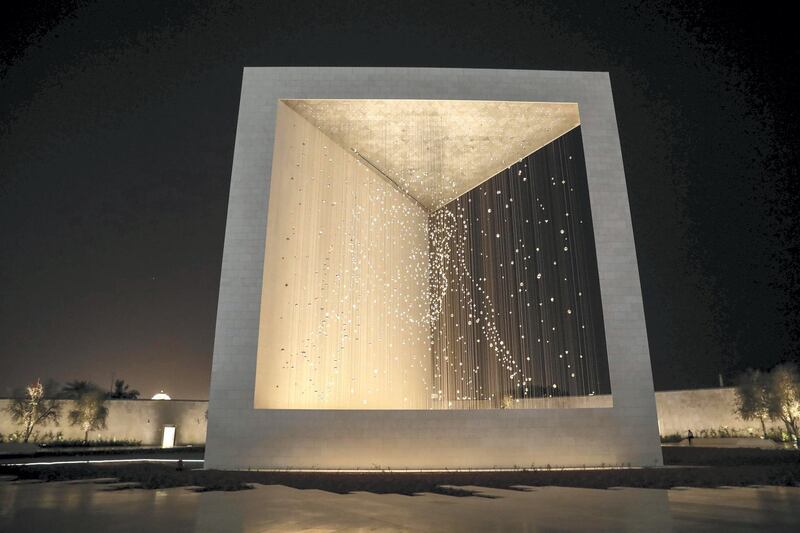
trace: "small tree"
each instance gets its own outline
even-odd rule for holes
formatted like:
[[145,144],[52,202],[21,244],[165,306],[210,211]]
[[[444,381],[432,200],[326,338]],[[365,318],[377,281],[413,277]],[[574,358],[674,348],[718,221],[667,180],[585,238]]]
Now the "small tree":
[[53,399],[47,399],[45,395],[46,391],[44,386],[38,381],[27,387],[24,397],[15,399],[6,409],[15,423],[23,426],[23,442],[28,442],[36,426],[40,425],[44,426],[51,422],[57,426],[60,414],[58,402]]
[[757,419],[761,422],[763,436],[766,440],[767,436],[767,432],[765,424],[765,419],[770,417],[769,407],[770,403],[769,384],[769,377],[757,370],[750,369],[737,378],[737,383],[735,391],[736,397],[736,401],[735,412],[744,420],[753,420]]
[[106,396],[104,392],[95,386],[86,389],[78,395],[74,402],[74,409],[70,410],[68,416],[71,425],[80,427],[84,432],[84,443],[88,443],[89,432],[105,428],[108,411],[104,404]]
[[785,363],[775,367],[770,373],[769,388],[769,413],[772,418],[779,419],[783,421],[789,434],[794,441],[798,442],[798,422],[800,422],[800,374],[794,364]]
[[129,389],[129,385],[123,380],[119,379],[114,381],[114,387],[112,391],[107,396],[112,399],[138,399],[140,392],[135,389]]

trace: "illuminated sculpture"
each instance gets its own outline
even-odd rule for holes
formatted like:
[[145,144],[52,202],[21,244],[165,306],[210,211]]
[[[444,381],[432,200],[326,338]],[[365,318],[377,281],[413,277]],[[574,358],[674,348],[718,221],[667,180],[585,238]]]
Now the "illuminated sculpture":
[[207,466],[226,468],[420,468],[485,467],[537,464],[660,464],[652,384],[626,193],[606,74],[418,69],[262,69],[245,70],[227,229],[210,400]]

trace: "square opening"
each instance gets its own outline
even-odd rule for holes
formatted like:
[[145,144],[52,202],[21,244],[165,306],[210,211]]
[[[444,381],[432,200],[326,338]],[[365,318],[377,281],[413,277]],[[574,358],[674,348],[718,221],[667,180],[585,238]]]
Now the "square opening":
[[612,407],[612,401],[592,222],[577,103],[426,100],[279,100],[277,110],[264,265],[254,407],[270,409],[447,409]]

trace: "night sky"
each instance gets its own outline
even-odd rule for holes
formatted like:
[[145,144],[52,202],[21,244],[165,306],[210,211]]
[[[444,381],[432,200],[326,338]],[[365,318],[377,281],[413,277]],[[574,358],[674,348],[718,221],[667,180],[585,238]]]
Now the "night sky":
[[115,2],[21,3],[27,7],[3,14],[0,34],[0,395],[36,379],[91,379],[106,387],[115,375],[149,396],[161,389],[178,398],[207,398],[228,193],[242,66],[426,66],[610,71],[633,220],[656,389],[713,386],[748,366],[765,367],[799,356],[800,216],[792,207],[798,199],[798,51],[793,20],[777,9],[748,4],[757,11],[736,11],[729,3],[663,2],[459,2],[294,2],[154,2],[149,5]]

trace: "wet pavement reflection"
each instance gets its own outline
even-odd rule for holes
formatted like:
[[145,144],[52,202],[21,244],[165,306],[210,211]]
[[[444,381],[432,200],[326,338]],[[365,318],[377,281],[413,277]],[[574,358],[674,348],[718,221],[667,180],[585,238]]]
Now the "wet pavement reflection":
[[750,531],[754,530],[797,531],[800,526],[800,488],[778,487],[655,490],[626,488],[604,490],[557,487],[520,487],[518,491],[467,487],[478,492],[479,496],[459,497],[438,494],[402,495],[381,495],[361,492],[343,495],[316,490],[302,490],[281,486],[256,485],[253,491],[196,493],[186,488],[156,490],[110,490],[111,486],[85,482],[35,483],[3,481],[0,485],[0,531],[180,532],[184,531],[215,532],[308,531],[346,531],[359,530],[382,531],[579,531],[590,530],[653,531]]

